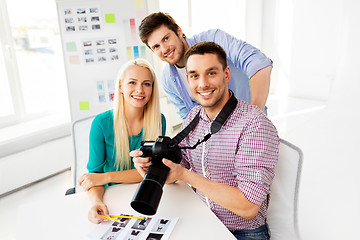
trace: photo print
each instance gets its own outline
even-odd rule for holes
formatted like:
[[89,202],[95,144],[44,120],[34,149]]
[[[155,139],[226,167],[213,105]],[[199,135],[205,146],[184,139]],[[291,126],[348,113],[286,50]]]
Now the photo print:
[[118,38],[114,37],[108,37],[110,38],[96,39],[87,39],[82,41],[83,51],[83,53],[85,57],[85,64],[96,63],[105,63],[110,62],[117,61],[120,59],[119,50]]
[[158,219],[152,230],[152,232],[159,232],[163,233],[166,232],[167,228],[171,223],[171,220],[165,219]]
[[160,240],[163,236],[163,234],[151,233],[150,233],[146,239],[147,240]]
[[131,240],[136,240],[140,239],[141,235],[142,237],[143,231],[139,230],[130,230],[124,239]]
[[105,235],[102,235],[100,239],[103,240],[115,240],[119,235],[123,229],[123,228],[117,226],[113,226],[113,225],[103,234]]
[[140,219],[136,220],[136,221],[132,227],[132,229],[145,230],[148,225],[152,219],[153,218],[150,218],[146,220],[144,219]]
[[97,7],[76,7],[72,8],[66,8],[63,10],[64,16],[63,14],[64,19],[63,21],[65,24],[65,32],[75,32],[80,31],[78,32],[91,31],[97,31],[101,30],[101,21],[100,14],[101,16],[100,9]]

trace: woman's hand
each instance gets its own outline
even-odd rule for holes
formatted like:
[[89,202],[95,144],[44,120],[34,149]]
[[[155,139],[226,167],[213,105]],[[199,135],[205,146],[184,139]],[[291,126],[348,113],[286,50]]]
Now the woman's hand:
[[133,159],[134,165],[137,170],[143,178],[147,170],[151,163],[151,158],[149,157],[140,157],[143,155],[142,151],[138,150],[135,150],[130,152],[130,156],[134,158]]
[[87,191],[91,188],[95,186],[101,186],[108,183],[108,182],[106,179],[106,174],[100,173],[84,173],[78,180],[78,184],[83,187],[84,190]]
[[100,217],[100,213],[102,215],[109,216],[109,214],[107,206],[102,202],[96,202],[91,208],[88,214],[88,220],[96,224],[103,222],[103,221],[107,221],[107,219],[101,216]]

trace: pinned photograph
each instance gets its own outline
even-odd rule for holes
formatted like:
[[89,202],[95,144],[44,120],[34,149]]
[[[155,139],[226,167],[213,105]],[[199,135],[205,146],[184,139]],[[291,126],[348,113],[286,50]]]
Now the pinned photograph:
[[92,41],[84,41],[83,44],[84,47],[87,47],[92,46]]
[[110,53],[117,52],[117,49],[115,48],[109,48],[109,51]]
[[85,14],[86,13],[86,9],[84,8],[78,8],[77,10],[77,14]]
[[74,19],[72,18],[65,18],[65,23],[73,23],[74,21]]
[[99,57],[98,60],[100,62],[105,62],[107,60],[106,57]]
[[79,26],[79,30],[81,31],[85,31],[88,30],[88,26],[86,25],[81,25],[83,26]]
[[78,22],[87,22],[87,18],[85,17],[78,17]]
[[100,93],[98,94],[99,98],[99,103],[102,103],[106,102],[105,93]]
[[66,26],[66,31],[69,32],[75,31],[75,26]]
[[94,63],[95,59],[94,61],[94,58],[86,58],[85,61],[87,63]]
[[117,39],[108,39],[108,43],[111,44],[116,44],[117,43]]
[[92,30],[100,30],[100,28],[101,28],[99,24],[95,24],[97,25],[92,25]]
[[103,40],[97,40],[96,43],[96,45],[104,45],[105,43],[105,41]]
[[97,53],[99,54],[103,54],[106,53],[106,49],[102,48],[103,49],[97,49]]
[[91,22],[99,22],[100,21],[100,17],[98,16],[94,16],[92,17],[91,18]]
[[111,60],[118,60],[119,58],[119,56],[117,55],[113,55],[112,57],[111,55]]
[[93,55],[93,50],[89,49],[91,50],[85,50],[84,53],[86,55]]
[[97,8],[90,8],[90,13],[98,13],[99,11],[99,9]]
[[70,9],[65,9],[64,12],[65,15],[69,15],[72,14],[72,10]]

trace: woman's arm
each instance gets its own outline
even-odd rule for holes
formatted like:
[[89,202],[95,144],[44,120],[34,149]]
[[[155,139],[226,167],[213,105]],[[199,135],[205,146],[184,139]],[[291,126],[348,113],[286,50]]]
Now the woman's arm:
[[92,188],[96,186],[100,186],[104,185],[108,183],[136,183],[141,181],[142,179],[141,175],[140,175],[136,169],[131,169],[133,170],[128,170],[112,172],[102,173],[86,173],[81,176],[78,181],[78,184],[83,187],[84,190],[87,191]]

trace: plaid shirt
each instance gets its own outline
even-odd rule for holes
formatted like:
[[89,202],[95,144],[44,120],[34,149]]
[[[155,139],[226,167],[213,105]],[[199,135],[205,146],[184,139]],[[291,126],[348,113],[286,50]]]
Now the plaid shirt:
[[[200,197],[226,226],[230,230],[237,230],[254,229],[266,223],[266,211],[268,206],[270,194],[270,188],[274,175],[274,168],[278,158],[278,151],[279,139],[275,127],[262,111],[258,107],[250,105],[239,99],[238,103],[232,114],[228,118],[220,130],[207,141],[201,144],[194,150],[182,150],[183,158],[181,164],[184,167],[211,180],[229,185],[238,188],[250,202],[261,206],[256,218],[248,220],[239,216],[215,203],[198,191],[196,192]],[[201,108],[200,120],[190,134],[178,145],[183,146],[193,146],[200,139],[210,132],[211,123],[204,110],[200,105],[193,108],[184,122],[182,128],[188,125]]]

